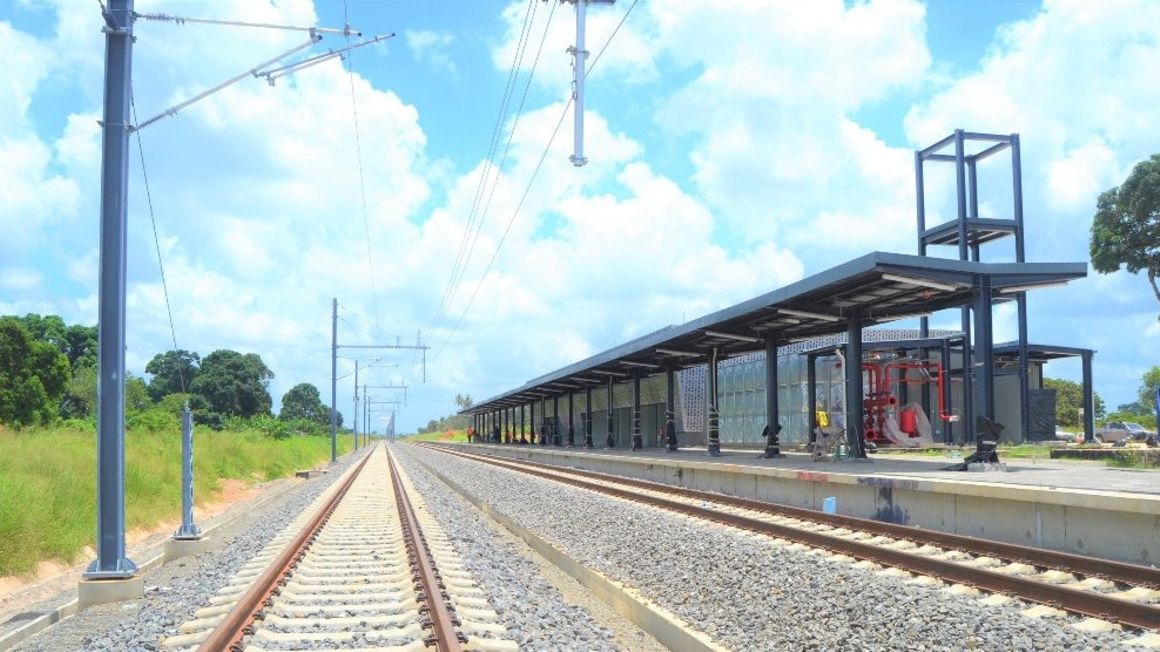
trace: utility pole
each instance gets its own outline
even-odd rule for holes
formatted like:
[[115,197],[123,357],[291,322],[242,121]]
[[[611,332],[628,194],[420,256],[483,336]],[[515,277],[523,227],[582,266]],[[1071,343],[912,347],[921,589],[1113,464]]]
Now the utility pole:
[[330,427],[331,443],[331,462],[334,463],[337,458],[337,412],[336,408],[337,392],[337,310],[338,302],[337,298],[332,298],[332,347],[331,401]]
[[586,5],[591,4],[601,4],[612,5],[616,0],[561,0],[565,2],[570,2],[576,5],[576,40],[575,45],[568,48],[567,52],[573,55],[573,69],[574,75],[573,86],[574,130],[574,152],[569,159],[576,167],[583,167],[588,161],[583,152],[584,106],[584,88],[586,73],[588,52],[585,42],[586,18]]
[[[323,33],[351,34],[349,26],[342,30],[182,18],[158,14],[140,14],[135,11],[134,0],[108,0],[100,4],[106,38],[103,113],[100,124],[102,135],[98,299],[97,440],[97,514],[96,559],[85,569],[79,593],[81,603],[139,597],[141,588],[116,588],[118,579],[128,584],[142,581],[136,575],[137,565],[126,556],[124,482],[125,468],[124,433],[126,320],[128,164],[129,135],[247,77],[266,75],[269,81],[338,55],[345,51],[390,38],[394,34],[381,36],[271,71],[265,69],[317,43]],[[137,19],[203,23],[307,31],[309,35],[307,42],[137,124],[131,122],[133,26]]]
[[[421,351],[423,356],[422,377],[424,383],[426,376],[426,352],[431,346],[421,344],[421,339],[414,345],[404,345],[397,339],[396,344],[390,345],[369,344],[339,345],[337,337],[337,316],[338,302],[337,298],[332,298],[332,370],[331,379],[332,383],[331,410],[331,440],[332,464],[337,458],[337,357],[338,349],[342,348],[351,349],[409,350],[416,350]],[[357,377],[356,379],[356,394],[357,392]],[[357,420],[357,405],[355,417]]]
[[354,403],[352,416],[353,420],[352,424],[352,428],[354,444],[354,451],[358,451],[358,425],[359,405],[358,382],[359,360],[355,359],[354,384]]
[[108,9],[103,12],[106,38],[105,86],[102,131],[101,207],[98,336],[98,466],[97,473],[98,495],[96,557],[83,574],[85,579],[124,579],[134,576],[138,566],[126,557],[125,544],[124,474],[125,470],[124,440],[125,321],[126,273],[128,140],[130,131],[130,107],[134,6],[133,0],[109,0]]

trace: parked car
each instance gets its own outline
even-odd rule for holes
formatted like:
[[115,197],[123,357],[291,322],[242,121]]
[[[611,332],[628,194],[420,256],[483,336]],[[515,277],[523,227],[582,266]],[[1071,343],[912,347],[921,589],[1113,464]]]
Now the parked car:
[[1095,435],[1097,440],[1107,443],[1126,443],[1130,441],[1155,441],[1156,433],[1148,430],[1138,424],[1131,422],[1112,421],[1107,423],[1103,427],[1096,430]]

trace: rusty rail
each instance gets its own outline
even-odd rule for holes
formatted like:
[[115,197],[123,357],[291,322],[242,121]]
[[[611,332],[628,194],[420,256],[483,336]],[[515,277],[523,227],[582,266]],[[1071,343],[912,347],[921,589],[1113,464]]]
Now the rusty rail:
[[271,562],[267,568],[199,647],[198,652],[219,652],[223,650],[241,650],[241,642],[257,615],[264,607],[266,602],[278,588],[282,580],[292,572],[293,568],[304,555],[306,550],[333,513],[371,456],[366,454],[353,472],[349,474],[333,497],[322,507],[289,545]]
[[447,604],[447,597],[430,556],[430,552],[409,499],[392,455],[388,453],[388,460],[399,513],[404,531],[404,537],[417,579],[424,596],[435,639],[427,643],[435,645],[440,652],[458,652],[462,650],[456,629],[457,621],[451,613]]
[[[633,501],[647,504],[699,518],[806,544],[833,552],[967,585],[991,592],[1013,595],[1029,601],[1045,604],[1079,614],[1146,629],[1160,629],[1160,608],[1087,591],[1076,590],[1019,577],[854,541],[823,533],[780,525],[658,497],[644,495],[556,473],[568,473],[616,483],[736,506],[771,514],[778,514],[822,522],[838,527],[861,529],[896,538],[960,549],[969,545],[978,554],[1006,557],[1000,550],[1012,548],[1025,555],[1034,550],[1035,565],[1067,569],[1067,563],[1077,559],[1092,561],[1075,555],[928,531],[858,518],[823,514],[810,510],[674,487],[669,485],[529,462],[514,463],[480,455],[433,447],[453,455]],[[1130,579],[1116,580],[1134,585],[1149,584],[1156,581],[1157,569],[1096,559],[1111,566],[1119,576],[1131,568]],[[937,544],[938,540],[956,543]],[[533,467],[548,468],[550,472]]]

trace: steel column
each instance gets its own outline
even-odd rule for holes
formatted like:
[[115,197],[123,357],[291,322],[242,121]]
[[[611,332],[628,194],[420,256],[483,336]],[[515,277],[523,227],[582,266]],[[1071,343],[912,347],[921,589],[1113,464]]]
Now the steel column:
[[[925,231],[925,197],[923,160],[920,151],[915,151],[915,172],[916,194],[916,206],[918,230],[917,238],[918,254],[924,256],[926,255],[926,247],[924,235]],[[927,320],[923,318],[924,323]]]
[[973,441],[974,415],[974,356],[972,332],[971,311],[969,305],[961,308],[961,329],[963,333],[962,362],[962,386],[963,404],[962,408],[963,442]]
[[[810,352],[807,356],[807,390],[810,402],[808,412],[809,431],[808,435],[808,439],[810,443],[816,442],[817,435],[816,430],[819,426],[817,418],[818,399],[817,398],[817,382],[816,365],[817,355]],[[826,407],[829,408],[828,401]]]
[[967,260],[968,252],[968,243],[966,219],[967,219],[965,150],[964,133],[961,128],[954,131],[957,202],[958,231],[959,239],[958,246],[960,260]]
[[[947,338],[942,341],[941,354],[941,359],[943,379],[941,400],[945,410],[950,413],[952,409],[951,398],[950,366],[951,362],[950,342]],[[955,442],[953,431],[953,421],[942,420],[941,414],[937,416],[942,422],[944,429],[944,443],[951,444]]]
[[666,407],[665,418],[666,450],[670,452],[674,452],[678,450],[678,444],[675,425],[675,372],[672,366],[666,368]]
[[992,312],[992,283],[990,275],[981,275],[976,283],[975,298],[975,351],[980,359],[981,371],[978,380],[979,407],[981,408],[981,416],[993,421],[995,416],[994,371]]
[[568,409],[567,447],[575,447],[574,409],[574,393],[569,390],[567,403]]
[[1016,296],[1018,321],[1018,349],[1019,358],[1018,362],[1019,368],[1018,373],[1019,385],[1020,413],[1021,417],[1020,424],[1022,438],[1026,441],[1029,437],[1030,427],[1030,397],[1028,337],[1027,318],[1027,296],[1025,292],[1021,292]]
[[762,457],[767,459],[785,457],[780,451],[779,435],[782,429],[780,418],[778,398],[778,356],[777,333],[770,333],[765,339],[766,369],[766,410],[767,414],[766,433],[766,447]]
[[558,447],[562,445],[561,433],[559,427],[559,395],[553,395],[553,415],[551,425],[552,423],[552,443]]
[[536,427],[536,411],[535,400],[528,404],[530,413],[529,417],[531,429],[530,436],[530,444],[537,444]]
[[591,412],[592,400],[592,390],[589,385],[585,390],[584,430],[585,438],[584,443],[584,447],[590,449],[594,448],[594,443],[592,433],[592,416]]
[[708,397],[708,434],[707,455],[716,457],[720,455],[718,396],[718,358],[719,354],[718,347],[713,347],[708,368]]
[[540,403],[541,411],[541,424],[539,442],[540,446],[546,446],[548,442],[548,438],[547,425],[548,427],[546,397],[541,397]]
[[641,376],[640,372],[634,372],[632,376],[632,399],[633,405],[632,418],[633,422],[632,447],[632,451],[638,451],[643,449],[643,440],[641,432],[640,386]]
[[[1082,385],[1084,408],[1083,426],[1084,430],[1084,441],[1089,444],[1094,442],[1094,434],[1095,406],[1092,379],[1092,351],[1087,351],[1081,354],[1082,364]],[[1160,411],[1159,404],[1157,410]]]
[[606,440],[606,448],[615,448],[616,442],[614,435],[615,430],[615,426],[613,404],[613,377],[609,376],[607,387],[607,422],[608,428]]
[[527,444],[526,421],[526,406],[520,404],[519,409],[519,417],[520,423],[519,430],[520,432],[519,443],[523,444]]
[[862,314],[860,308],[852,308],[847,311],[848,325],[845,368],[846,382],[846,424],[847,438],[851,457],[857,459],[866,457],[863,435],[863,420],[864,416],[863,403],[864,394],[862,360]]
[[968,217],[975,219],[979,218],[978,201],[978,191],[976,161],[972,156],[966,159],[967,165],[969,192],[969,210]]
[[102,150],[98,337],[99,343],[97,424],[97,528],[96,557],[83,575],[88,578],[128,578],[136,572],[138,566],[125,555],[124,477],[125,473],[124,434],[125,330],[128,152],[132,48],[133,0],[111,0],[104,16],[106,23],[105,87],[102,128]]
[[187,404],[181,413],[182,421],[182,523],[173,537],[178,540],[195,540],[201,538],[201,532],[194,522],[193,505],[193,425],[192,414]]

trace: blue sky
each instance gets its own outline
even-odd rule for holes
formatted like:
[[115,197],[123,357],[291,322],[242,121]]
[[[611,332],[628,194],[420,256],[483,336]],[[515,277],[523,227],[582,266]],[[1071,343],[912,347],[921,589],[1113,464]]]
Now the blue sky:
[[[206,353],[218,347],[260,352],[277,375],[271,389],[276,400],[297,381],[313,382],[329,394],[329,299],[340,298],[340,342],[430,342],[425,385],[415,356],[391,352],[360,380],[413,384],[399,422],[404,431],[451,410],[456,392],[482,398],[635,336],[742,300],[873,250],[914,252],[913,151],[959,128],[1022,134],[1029,261],[1086,261],[1090,221],[1098,193],[1122,181],[1136,162],[1159,150],[1160,5],[1152,2],[815,2],[640,0],[613,40],[608,37],[632,2],[589,9],[589,50],[608,49],[588,80],[586,168],[572,168],[570,114],[533,184],[528,184],[569,94],[573,7],[537,2],[494,167],[515,124],[508,158],[476,202],[483,165],[529,4],[525,1],[157,1],[137,3],[137,11],[338,28],[345,18],[367,34],[396,32],[395,39],[354,53],[351,70],[334,60],[276,84],[250,79],[141,131],[179,347]],[[95,323],[102,37],[97,2],[1,0],[0,55],[11,64],[0,90],[0,234],[0,313],[55,312],[74,322]],[[1158,308],[1143,276],[1094,274],[1068,287],[1037,292],[1031,298],[1030,334],[1035,342],[1096,348],[1095,387],[1112,406],[1132,400],[1144,369],[1160,362]],[[134,62],[135,96],[142,119],[304,40],[298,33],[138,21]],[[172,343],[138,159],[133,158],[130,187],[129,367],[137,372]],[[981,172],[983,215],[1007,216],[1011,186],[1004,158]],[[444,311],[440,309],[469,219],[483,226]],[[949,216],[949,177],[931,173],[927,210]],[[996,309],[997,338],[1014,339],[1014,311]],[[1047,374],[1078,379],[1079,363],[1057,362]],[[352,378],[341,380],[339,408],[350,412]],[[984,260],[1009,259],[1006,242],[985,250]],[[521,112],[515,116],[533,61],[537,65]],[[314,51],[343,44],[342,37],[327,37]],[[364,214],[357,142],[367,191]],[[950,312],[934,326],[958,324]]]

